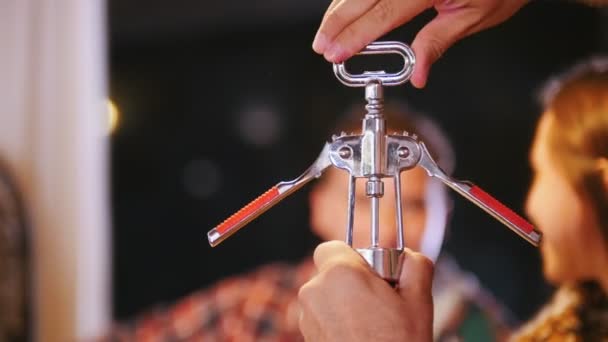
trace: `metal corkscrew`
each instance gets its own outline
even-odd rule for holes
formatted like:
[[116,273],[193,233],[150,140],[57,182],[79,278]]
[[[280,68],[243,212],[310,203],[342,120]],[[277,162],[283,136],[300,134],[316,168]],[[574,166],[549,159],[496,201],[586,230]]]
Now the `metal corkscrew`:
[[[353,245],[353,231],[356,178],[366,178],[365,188],[367,196],[371,202],[371,220],[370,225],[371,245],[367,248],[356,249],[380,276],[392,284],[397,284],[400,276],[405,246],[401,194],[401,173],[419,166],[426,170],[427,174],[438,179],[494,217],[513,231],[537,247],[542,236],[531,224],[474,184],[453,179],[442,170],[433,159],[423,141],[419,140],[416,135],[405,132],[387,135],[383,109],[384,98],[383,87],[403,84],[411,77],[415,63],[415,56],[410,47],[400,42],[374,42],[359,53],[363,55],[372,54],[399,54],[403,59],[403,68],[397,73],[388,73],[384,71],[364,72],[360,74],[350,74],[343,63],[333,65],[334,72],[339,81],[350,87],[365,87],[366,113],[362,121],[362,130],[360,134],[346,134],[334,135],[331,140],[325,144],[318,158],[309,169],[293,181],[279,183],[207,233],[209,242],[214,247],[284,198],[312,180],[319,177],[327,167],[333,166],[349,172],[348,209],[345,241],[351,246]],[[380,220],[379,215],[380,198],[384,196],[384,185],[383,178],[394,178],[396,214],[397,244],[395,248],[379,247]]]

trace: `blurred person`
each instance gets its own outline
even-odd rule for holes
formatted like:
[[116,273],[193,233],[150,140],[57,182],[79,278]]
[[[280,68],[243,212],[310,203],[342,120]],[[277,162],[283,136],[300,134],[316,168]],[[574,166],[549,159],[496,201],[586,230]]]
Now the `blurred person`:
[[[529,322],[510,337],[514,341],[608,341],[608,57],[592,59],[575,67],[563,75],[550,81],[542,94],[544,109],[538,124],[530,155],[534,176],[526,204],[527,213],[543,234],[541,249],[545,279],[559,287],[551,301]],[[367,341],[365,337],[378,332],[378,325],[393,322],[390,333],[381,335],[376,341],[429,341],[428,332],[432,324],[432,304],[428,297],[431,285],[424,276],[415,283],[408,282],[409,272],[413,270],[426,274],[432,272],[432,265],[423,257],[412,256],[401,277],[402,287],[398,293],[382,283],[351,249],[344,244],[326,243],[319,246],[315,252],[315,260],[319,273],[302,287],[299,295],[302,311],[300,323],[302,332],[308,340],[323,341],[342,341],[344,334],[348,331],[349,341]],[[359,289],[357,301],[344,301],[340,294],[351,288]],[[376,302],[374,309],[360,304]]]
[[[302,339],[298,324],[300,310],[297,301],[298,289],[315,274],[312,258],[308,257],[298,265],[275,264],[264,266],[254,272],[222,281],[212,287],[193,294],[169,308],[146,313],[129,324],[117,326],[111,336],[111,340],[168,341],[198,339],[248,341],[297,341]],[[488,340],[495,340],[504,337],[513,321],[510,314],[482,287],[474,276],[461,270],[451,257],[440,252],[451,204],[443,184],[428,177],[423,169],[417,168],[402,173],[402,201],[406,243],[411,249],[423,252],[432,259],[437,260],[433,288],[436,312],[433,333],[434,338],[441,341],[448,338],[476,335]],[[347,223],[348,175],[345,171],[330,167],[314,185],[309,195],[310,225],[313,232],[324,240],[343,240]],[[454,158],[449,142],[437,126],[428,118],[416,114],[403,105],[392,105],[385,108],[387,131],[406,131],[418,134],[425,142],[441,166],[448,172],[453,168]],[[380,246],[391,247],[396,245],[396,214],[393,180],[385,178],[385,195],[380,202]],[[365,179],[358,179],[354,211],[354,247],[370,246],[370,202],[365,193]],[[362,104],[358,110],[352,110],[338,126],[338,131],[360,132],[364,113]]]
[[27,249],[27,221],[21,195],[13,177],[10,173],[7,165],[0,161],[0,341],[14,342],[19,341],[26,341],[29,337],[28,331],[30,330],[29,313],[29,257]]
[[[460,40],[475,33],[495,26],[507,20],[525,5],[530,0],[411,0],[407,1],[397,0],[333,0],[326,11],[312,45],[314,51],[323,55],[329,62],[341,62],[363,49],[367,45],[391,30],[408,22],[421,13],[429,9],[434,9],[438,14],[418,32],[411,45],[416,55],[416,65],[411,78],[411,84],[418,88],[423,88],[427,81],[431,66],[453,45]],[[608,0],[579,0],[579,2],[597,6],[608,4]]]
[[608,105],[608,57],[593,59],[577,66],[560,78],[553,79],[545,89],[542,96],[545,110],[539,121],[530,156],[534,177],[526,205],[528,215],[543,233],[542,251],[544,276],[552,283],[560,286],[552,301],[539,315],[518,334],[519,340],[534,340],[542,337],[549,329],[553,338],[590,341],[608,341]]

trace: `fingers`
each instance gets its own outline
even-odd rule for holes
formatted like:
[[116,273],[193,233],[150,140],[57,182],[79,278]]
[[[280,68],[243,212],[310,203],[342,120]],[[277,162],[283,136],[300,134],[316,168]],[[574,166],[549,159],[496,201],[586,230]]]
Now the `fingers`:
[[351,311],[343,305],[357,306],[350,300],[359,296],[359,304],[370,307],[362,297],[367,296],[375,298],[371,284],[377,282],[387,286],[373,272],[362,257],[348,245],[341,241],[330,241],[321,244],[315,250],[313,258],[318,271],[318,274],[301,287],[298,294],[301,312],[299,323],[300,330],[307,341],[353,341],[347,337],[349,331],[345,325]]
[[[313,47],[317,53],[323,53],[325,58],[331,62],[340,62],[359,51],[369,43],[394,28],[408,21],[432,5],[432,1],[373,0],[344,0],[335,7],[322,23],[317,35],[319,40],[315,39]],[[323,45],[320,39],[324,40]]]
[[[432,287],[434,266],[431,260],[420,253],[413,252],[406,248],[404,263],[400,278],[398,292],[404,302],[409,304],[413,308],[417,308],[413,313],[415,312],[416,320],[420,322],[433,322],[433,306]],[[433,333],[432,324],[417,324],[410,327],[412,332],[422,340],[432,340]]]
[[412,44],[412,48],[416,57],[416,65],[410,81],[416,88],[423,88],[426,84],[431,66],[442,56],[447,49],[460,39],[469,34],[471,28],[477,24],[479,20],[474,10],[461,10],[461,11],[445,14],[440,14],[424,26],[416,36]]
[[352,265],[358,267],[364,266],[363,267],[368,268],[369,266],[362,257],[358,253],[345,243],[341,241],[330,241],[320,244],[314,251],[313,259],[319,273],[321,273],[335,265],[340,264]]
[[316,316],[309,314],[307,314],[306,311],[301,311],[299,319],[299,323],[298,321],[300,331],[303,336],[305,341],[322,341],[321,334],[322,330],[317,320],[314,317]]
[[[405,250],[403,270],[400,281],[402,285],[398,293],[379,278],[358,253],[341,241],[331,241],[319,245],[314,254],[314,261],[319,273],[300,288],[298,295],[301,312],[299,327],[306,341],[402,341],[413,340],[430,341],[432,337],[432,322],[433,316],[431,287],[433,275],[433,263],[421,254]],[[390,337],[378,338],[378,331],[391,331]]]
[[445,51],[458,41],[465,37],[498,24],[510,17],[524,5],[527,0],[515,0],[511,1],[489,1],[474,4],[442,2],[435,7],[439,14],[418,32],[412,44],[416,57],[416,65],[410,81],[416,88],[423,88],[426,83],[431,66],[443,55]]
[[411,81],[414,86],[420,88],[425,86],[431,66],[450,47],[457,41],[468,35],[498,24],[510,17],[529,0],[512,0],[508,1],[498,0],[473,1],[401,0],[333,0],[324,17],[313,43],[313,49],[330,62],[342,62],[361,50],[368,44],[394,28],[407,22],[428,8],[434,7],[439,14],[418,33],[412,45],[417,59]]
[[374,6],[374,4],[380,0],[334,0],[326,12],[318,31],[313,42],[313,50],[319,54],[323,54],[329,45],[342,30],[345,26],[346,27]]
[[406,249],[404,252],[405,254],[403,267],[399,282],[399,286],[398,290],[403,299],[413,298],[427,298],[432,300],[432,296],[431,291],[433,278],[434,268],[433,262],[422,254]]

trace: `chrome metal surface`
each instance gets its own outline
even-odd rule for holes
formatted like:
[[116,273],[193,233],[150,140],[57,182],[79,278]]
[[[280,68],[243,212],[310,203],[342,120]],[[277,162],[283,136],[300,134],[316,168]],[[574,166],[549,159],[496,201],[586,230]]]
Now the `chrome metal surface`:
[[388,73],[384,71],[367,71],[360,74],[352,74],[348,72],[345,66],[345,62],[333,64],[333,69],[336,76],[341,83],[351,87],[363,87],[373,80],[379,80],[385,86],[392,86],[402,84],[409,80],[413,72],[416,60],[413,50],[404,43],[396,41],[384,41],[380,42],[374,42],[370,44],[356,55],[387,54],[399,54],[403,59],[403,67],[399,72],[393,73]]
[[[378,247],[379,237],[379,205],[380,195],[371,196],[367,195],[370,197],[371,205],[371,247]],[[378,178],[372,177],[367,184],[370,184],[370,182],[382,182]]]
[[331,165],[329,157],[330,145],[326,142],[320,154],[313,164],[302,174],[294,180],[281,182],[276,185],[279,195],[275,197],[260,207],[250,215],[246,215],[227,230],[220,232],[217,227],[210,230],[207,234],[209,244],[214,247],[222,242],[242,228],[250,222],[271,208],[280,201],[312,180],[319,177],[325,169]]
[[[391,177],[402,171],[413,168],[417,165],[421,155],[421,151],[417,141],[409,135],[385,135],[384,154],[387,164],[382,173],[382,177]],[[365,177],[369,174],[364,167],[364,163],[362,160],[362,135],[346,135],[337,137],[330,143],[329,152],[329,157],[333,165],[348,172],[355,177]],[[346,159],[340,156],[340,152],[346,145],[352,152],[350,158]],[[399,149],[407,149],[410,153],[404,158],[399,157]]]
[[356,182],[356,178],[350,174],[349,180],[348,201],[347,231],[346,229],[346,243],[352,247],[353,241],[353,235],[354,213],[355,200]]
[[368,102],[368,105],[366,105],[366,109],[368,109],[368,114],[375,114],[383,108],[375,106],[378,104],[382,105],[382,102],[379,103],[374,101],[383,100],[384,94],[383,85],[380,80],[374,80],[369,81],[365,86],[365,98]]
[[325,143],[321,152],[313,164],[302,174],[297,178],[291,181],[287,181],[278,183],[277,185],[281,194],[285,192],[289,191],[290,193],[298,189],[305,184],[311,180],[320,177],[323,171],[332,164],[329,157],[330,147],[330,143]]
[[396,223],[397,235],[397,248],[401,250],[403,249],[405,245],[404,232],[402,211],[401,188],[401,184],[400,173],[397,173],[394,177],[394,183],[395,191],[394,189],[395,196],[396,214],[397,225]]
[[366,195],[369,197],[382,197],[384,194],[384,184],[382,180],[378,177],[376,176],[372,176],[366,183]]
[[446,185],[476,205],[495,218],[521,237],[533,245],[538,246],[542,237],[541,233],[535,230],[529,233],[524,231],[505,216],[482,201],[474,196],[471,192],[472,185],[468,182],[455,180],[446,174],[437,164],[433,159],[430,154],[424,143],[420,142],[419,144],[421,148],[422,154],[419,165],[425,169],[430,176],[438,178]]
[[361,147],[362,170],[365,176],[381,176],[385,174],[387,163],[385,144],[386,136],[386,124],[383,115],[383,94],[381,85],[375,80],[369,83],[366,87],[366,99],[369,103],[366,105],[367,113],[363,120]]
[[360,254],[377,273],[382,278],[392,283],[398,283],[401,275],[404,257],[403,251],[399,249],[389,248],[373,248],[356,249]]

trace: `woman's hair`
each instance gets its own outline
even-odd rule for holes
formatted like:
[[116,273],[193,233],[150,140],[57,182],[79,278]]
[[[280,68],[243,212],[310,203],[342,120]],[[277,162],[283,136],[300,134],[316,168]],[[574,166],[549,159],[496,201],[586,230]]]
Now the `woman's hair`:
[[591,204],[596,215],[604,238],[608,243],[608,192],[603,182],[601,171],[598,166],[601,159],[608,160],[608,57],[596,57],[575,66],[559,77],[550,80],[541,93],[541,100],[544,106],[545,112],[553,117],[553,124],[548,135],[548,143],[550,154],[562,170],[569,181],[580,195]]

